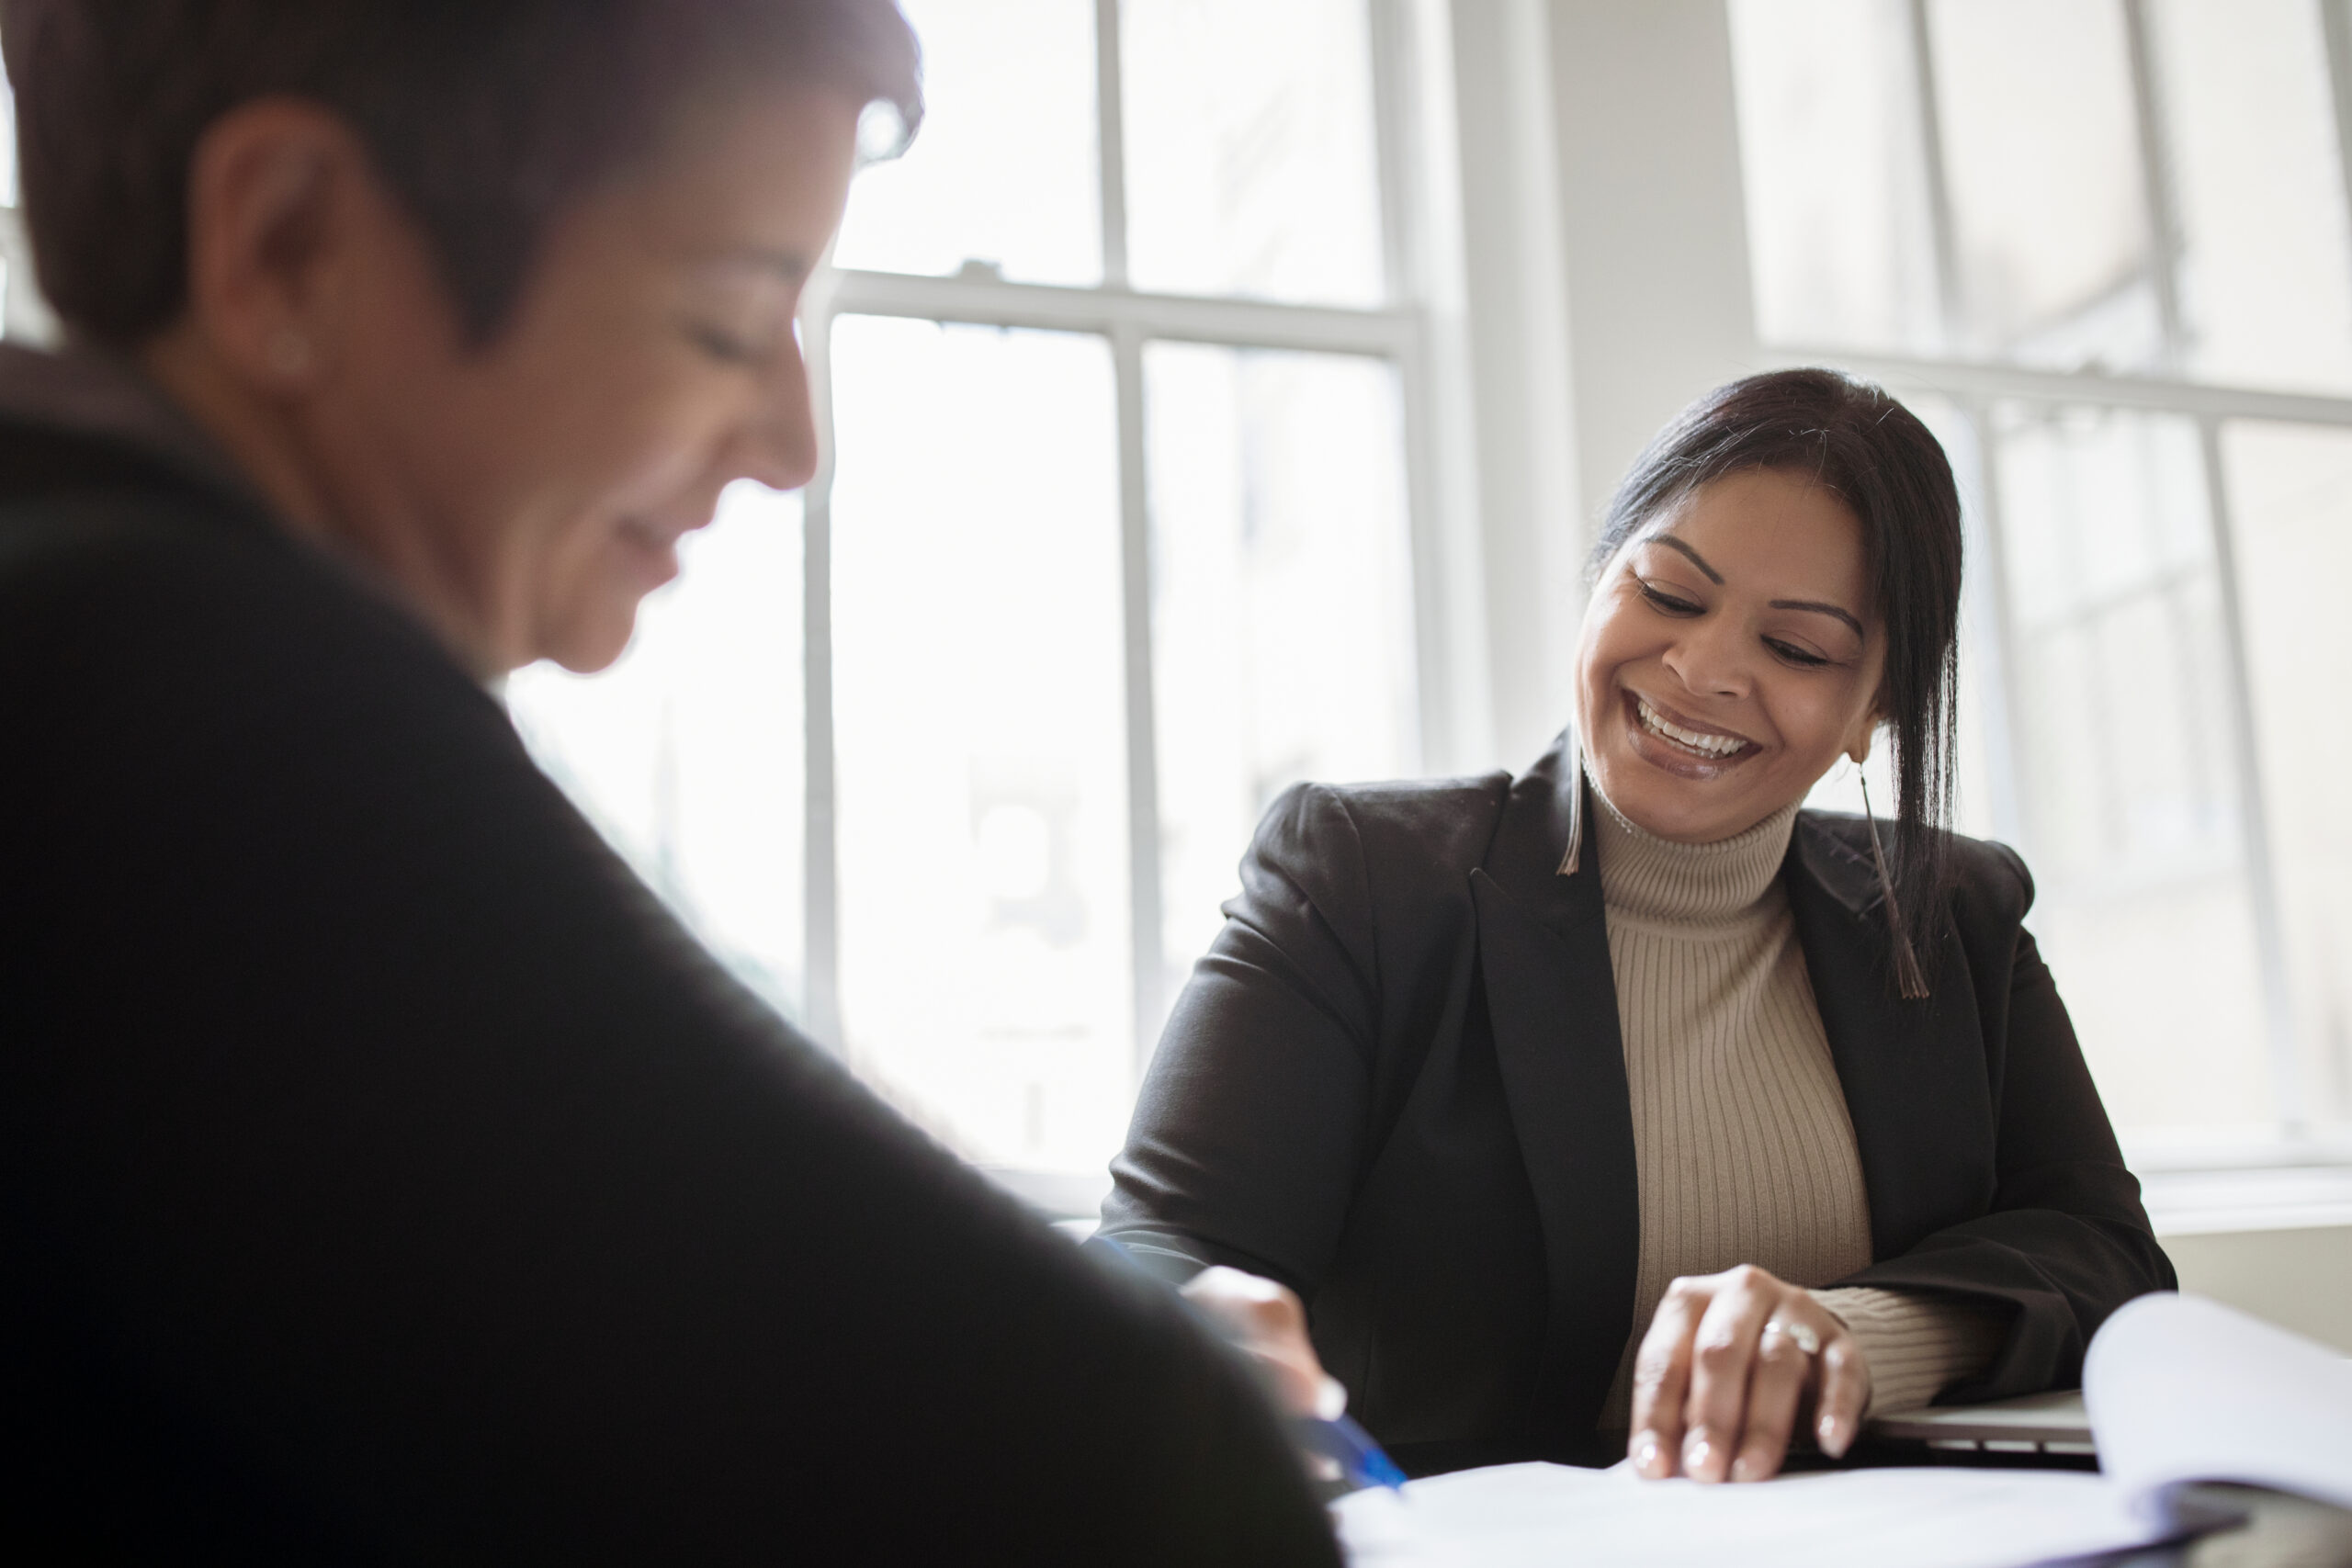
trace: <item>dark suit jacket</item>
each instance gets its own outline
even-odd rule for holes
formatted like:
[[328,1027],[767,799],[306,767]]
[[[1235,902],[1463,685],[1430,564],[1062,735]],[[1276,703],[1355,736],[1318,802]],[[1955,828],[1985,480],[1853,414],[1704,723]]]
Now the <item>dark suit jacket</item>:
[[[1354,1410],[1408,1468],[1437,1469],[1524,1456],[1596,1457],[1593,1427],[1630,1334],[1639,1234],[1633,1134],[1598,863],[1589,828],[1578,874],[1560,875],[1573,805],[1557,750],[1522,777],[1290,791],[1270,810],[1242,866],[1243,891],[1176,1008],[1146,1084],[1104,1212],[1104,1232],[1172,1275],[1218,1262],[1276,1278],[1306,1298],[1318,1354],[1352,1393]],[[2014,1308],[2007,1341],[1984,1378],[1956,1395],[1987,1399],[2073,1383],[2089,1335],[2124,1300],[2173,1285],[2046,967],[2021,925],[2032,885],[2006,847],[1955,839],[1948,932],[1928,959],[1929,999],[1899,1000],[1889,979],[1889,931],[1860,820],[1801,812],[1781,875],[1859,1143],[1877,1261],[1845,1283],[1959,1292]]]
[[718,968],[531,763],[501,706],[389,597],[277,527],[214,451],[118,372],[0,347],[0,1541],[17,1561],[1337,1562],[1326,1519],[1250,1374],[1157,1286],[1095,1265],[890,1112]]

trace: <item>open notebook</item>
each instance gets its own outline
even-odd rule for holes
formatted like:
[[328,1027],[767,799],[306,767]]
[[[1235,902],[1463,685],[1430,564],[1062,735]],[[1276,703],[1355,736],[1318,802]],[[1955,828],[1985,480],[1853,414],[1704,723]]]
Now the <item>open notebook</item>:
[[1411,1483],[1402,1493],[1358,1492],[1332,1506],[1343,1544],[1356,1565],[1607,1565],[1812,1568],[1831,1558],[1903,1568],[2012,1568],[2130,1550],[2211,1526],[2180,1495],[2188,1483],[2218,1480],[2264,1486],[2352,1510],[2352,1362],[2328,1348],[2203,1299],[2162,1293],[2130,1303],[2094,1338],[2085,1370],[2085,1397],[2104,1473],[1903,1467],[1798,1475],[1761,1484],[1703,1486],[1684,1481],[1642,1482],[1623,1466],[1603,1472],[1534,1462],[1460,1472]]

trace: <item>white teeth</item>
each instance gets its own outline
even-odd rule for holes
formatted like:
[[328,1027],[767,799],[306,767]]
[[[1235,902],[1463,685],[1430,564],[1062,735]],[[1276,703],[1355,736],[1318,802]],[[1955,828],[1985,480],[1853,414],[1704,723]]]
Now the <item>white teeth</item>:
[[1736,738],[1690,730],[1668,721],[1637,694],[1635,700],[1637,715],[1645,728],[1683,747],[1714,757],[1726,757],[1744,749],[1747,742]]

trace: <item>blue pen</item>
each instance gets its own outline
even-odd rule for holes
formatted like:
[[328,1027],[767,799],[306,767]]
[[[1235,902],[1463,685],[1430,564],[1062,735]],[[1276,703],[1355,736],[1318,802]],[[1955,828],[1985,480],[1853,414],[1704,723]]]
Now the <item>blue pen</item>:
[[[1342,1413],[1330,1417],[1305,1417],[1293,1423],[1300,1442],[1307,1450],[1338,1464],[1344,1479],[1353,1487],[1379,1486],[1400,1492],[1408,1478],[1359,1424]],[[1129,1267],[1143,1271],[1131,1251],[1115,1238],[1097,1233],[1082,1245],[1096,1248]]]
[[1364,1428],[1344,1414],[1329,1418],[1307,1418],[1296,1422],[1301,1440],[1310,1450],[1338,1463],[1346,1481],[1354,1487],[1382,1486],[1400,1493],[1408,1478]]

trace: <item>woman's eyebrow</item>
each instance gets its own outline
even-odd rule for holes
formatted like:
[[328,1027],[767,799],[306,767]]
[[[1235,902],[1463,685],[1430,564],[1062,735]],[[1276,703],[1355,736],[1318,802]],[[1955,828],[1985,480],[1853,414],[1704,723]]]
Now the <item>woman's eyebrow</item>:
[[1814,612],[1832,616],[1847,625],[1859,637],[1866,637],[1863,626],[1855,616],[1844,609],[1833,604],[1818,602],[1789,600],[1775,600],[1769,603],[1771,608]]
[[1718,585],[1724,584],[1725,579],[1704,559],[1695,548],[1673,534],[1662,531],[1646,536],[1645,542],[1659,544],[1675,550],[1686,557],[1713,582]]
[[787,284],[797,284],[804,280],[813,269],[813,258],[800,252],[753,244],[732,248],[707,258],[702,265],[709,270],[750,273],[776,278]]

